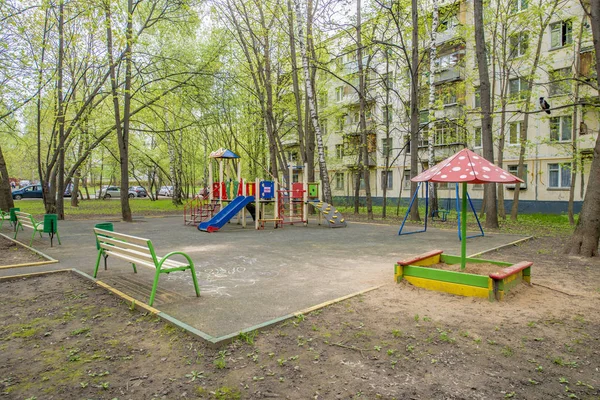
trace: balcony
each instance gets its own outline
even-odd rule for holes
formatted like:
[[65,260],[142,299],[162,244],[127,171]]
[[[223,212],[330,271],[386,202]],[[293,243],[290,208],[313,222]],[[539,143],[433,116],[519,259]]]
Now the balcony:
[[464,68],[458,66],[454,66],[445,69],[436,71],[434,77],[434,84],[439,84],[459,80],[464,80]]
[[[345,154],[342,159],[342,163],[345,167],[350,168],[358,166],[359,155],[358,157],[358,151],[355,151],[354,154]],[[377,166],[377,157],[376,152],[369,152],[368,159],[366,165],[369,167],[373,167]]]

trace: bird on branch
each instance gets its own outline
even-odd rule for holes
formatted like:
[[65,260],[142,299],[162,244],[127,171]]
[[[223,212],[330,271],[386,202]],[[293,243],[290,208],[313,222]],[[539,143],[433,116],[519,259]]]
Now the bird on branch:
[[551,114],[550,108],[550,104],[543,98],[545,97],[540,97],[539,100],[541,109],[545,111],[547,114]]

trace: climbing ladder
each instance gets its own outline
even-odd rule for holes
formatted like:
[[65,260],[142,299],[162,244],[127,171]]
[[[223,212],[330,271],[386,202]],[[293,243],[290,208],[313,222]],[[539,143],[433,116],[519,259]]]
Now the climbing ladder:
[[328,223],[330,228],[346,227],[347,224],[343,216],[333,205],[317,200],[311,200],[307,202],[314,206],[317,210],[321,212]]
[[184,205],[184,225],[196,225],[201,222],[209,220],[219,211],[220,207],[219,203],[215,201],[211,201],[204,195],[198,195]]

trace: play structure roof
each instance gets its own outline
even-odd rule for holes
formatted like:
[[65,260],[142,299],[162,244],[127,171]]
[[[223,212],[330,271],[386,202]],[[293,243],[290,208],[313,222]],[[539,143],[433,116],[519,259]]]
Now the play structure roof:
[[420,182],[428,181],[435,182],[446,182],[450,183],[465,182],[473,184],[489,183],[493,182],[500,183],[511,183],[524,182],[522,180],[490,162],[481,156],[468,149],[464,149],[423,172],[411,179],[411,181]]
[[239,156],[232,151],[228,149],[222,148],[219,149],[210,153],[209,157],[212,158],[226,158],[231,159],[240,158],[240,156]]

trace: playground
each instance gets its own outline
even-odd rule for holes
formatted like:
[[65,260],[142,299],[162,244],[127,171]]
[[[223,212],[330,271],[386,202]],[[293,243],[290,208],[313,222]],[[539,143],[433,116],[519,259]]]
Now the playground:
[[[318,219],[310,220],[307,226],[297,225],[275,229],[271,226],[261,230],[241,226],[234,221],[215,233],[209,234],[182,224],[180,217],[144,218],[133,223],[112,222],[115,232],[151,239],[158,253],[162,255],[175,250],[189,254],[195,264],[201,295],[196,298],[189,273],[177,272],[161,276],[154,307],[196,329],[212,339],[217,340],[268,324],[321,305],[393,282],[393,266],[396,261],[420,254],[431,249],[432,244],[450,254],[459,254],[461,245],[454,230],[429,229],[427,233],[398,237],[396,225],[354,223],[343,229],[332,229],[324,225],[318,225]],[[60,263],[22,269],[21,274],[53,269],[75,268],[89,275],[93,274],[97,251],[92,228],[97,224],[108,220],[84,220],[80,221],[61,221],[60,230],[62,245],[50,247],[49,240],[36,238],[32,246]],[[132,297],[141,303],[147,303],[154,274],[153,268],[139,267],[136,275],[127,262],[110,258],[107,271],[101,264],[97,279]],[[476,254],[525,239],[522,235],[489,234],[484,237],[469,239],[470,254]],[[15,274],[16,270],[0,270],[3,276]],[[11,227],[5,226],[2,230],[6,235]]]

